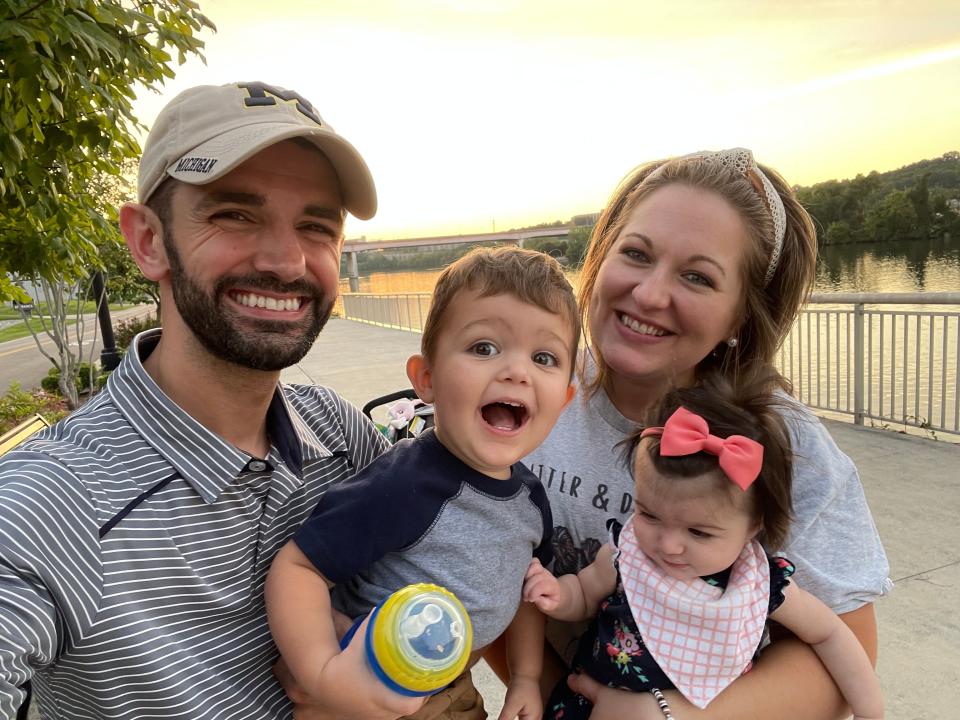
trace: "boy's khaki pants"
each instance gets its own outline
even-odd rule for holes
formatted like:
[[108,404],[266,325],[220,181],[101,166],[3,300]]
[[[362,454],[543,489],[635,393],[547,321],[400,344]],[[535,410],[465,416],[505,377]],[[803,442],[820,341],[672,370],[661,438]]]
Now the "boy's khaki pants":
[[407,716],[408,720],[486,720],[487,716],[483,706],[483,700],[473,683],[469,669],[444,690],[430,697],[421,709],[412,715]]

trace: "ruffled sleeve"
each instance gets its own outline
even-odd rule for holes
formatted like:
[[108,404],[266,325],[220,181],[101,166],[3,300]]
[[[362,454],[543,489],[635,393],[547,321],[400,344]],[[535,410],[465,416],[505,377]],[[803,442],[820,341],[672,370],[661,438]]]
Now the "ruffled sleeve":
[[784,589],[790,583],[790,578],[795,572],[795,568],[792,562],[787,558],[780,556],[768,556],[770,575],[770,595],[769,600],[768,615],[777,610],[784,601]]
[[[613,550],[612,559],[616,569],[620,553],[619,544],[619,539],[623,526],[616,518],[608,518],[606,522],[607,537],[607,541],[611,546]],[[619,576],[618,581],[619,584]]]

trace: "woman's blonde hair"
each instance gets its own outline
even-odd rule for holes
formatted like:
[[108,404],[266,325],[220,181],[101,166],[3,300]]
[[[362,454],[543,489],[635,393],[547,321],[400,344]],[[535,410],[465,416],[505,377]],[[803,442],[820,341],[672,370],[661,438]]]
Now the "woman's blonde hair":
[[[733,381],[743,373],[749,375],[773,361],[776,352],[789,332],[796,314],[809,295],[815,275],[817,243],[813,221],[782,177],[767,166],[759,166],[780,196],[786,213],[786,227],[779,262],[768,282],[766,277],[774,244],[774,229],[770,212],[761,193],[746,175],[733,169],[695,157],[656,161],[637,167],[621,181],[594,227],[580,276],[578,300],[584,332],[589,343],[591,300],[600,268],[635,208],[657,189],[675,183],[714,192],[726,200],[740,215],[748,231],[750,242],[742,269],[744,294],[741,323],[737,335],[737,345],[732,348],[723,343],[696,366],[697,378],[716,370]],[[592,393],[605,385],[609,372],[601,352],[590,343],[597,370],[590,378],[584,378],[584,387]],[[787,381],[781,377],[781,385],[788,387]]]

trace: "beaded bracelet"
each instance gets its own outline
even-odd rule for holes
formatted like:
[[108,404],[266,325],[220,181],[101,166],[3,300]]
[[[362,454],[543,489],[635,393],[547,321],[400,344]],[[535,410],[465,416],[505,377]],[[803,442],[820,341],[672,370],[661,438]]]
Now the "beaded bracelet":
[[674,720],[673,716],[672,716],[668,702],[662,692],[656,688],[651,688],[650,692],[651,692],[656,700],[659,707],[664,716],[665,720]]

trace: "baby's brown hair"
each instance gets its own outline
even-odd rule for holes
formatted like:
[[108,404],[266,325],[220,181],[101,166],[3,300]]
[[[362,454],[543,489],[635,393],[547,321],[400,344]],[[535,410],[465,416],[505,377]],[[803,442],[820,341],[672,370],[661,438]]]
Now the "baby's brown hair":
[[573,291],[557,260],[543,253],[510,246],[493,248],[476,248],[444,269],[437,281],[421,339],[421,354],[429,360],[433,360],[446,312],[457,294],[466,290],[475,291],[482,297],[506,294],[552,313],[561,315],[571,328],[570,371],[573,372],[580,335],[580,318]]
[[[704,419],[709,427],[709,433],[721,438],[739,434],[759,443],[764,447],[762,468],[756,479],[745,492],[723,475],[722,487],[741,508],[745,501],[748,514],[761,525],[758,539],[770,553],[779,550],[786,539],[792,514],[792,455],[790,437],[783,416],[789,409],[785,395],[774,393],[779,375],[769,367],[750,379],[743,379],[737,388],[717,372],[711,374],[693,387],[675,389],[667,393],[650,413],[646,427],[662,427],[678,408],[682,407]],[[654,436],[641,448],[641,427],[628,438],[627,445],[633,460],[637,451],[646,451],[657,473],[680,483],[685,479],[699,477],[719,469],[719,457],[702,451],[683,456],[666,456],[660,454],[660,437]]]

